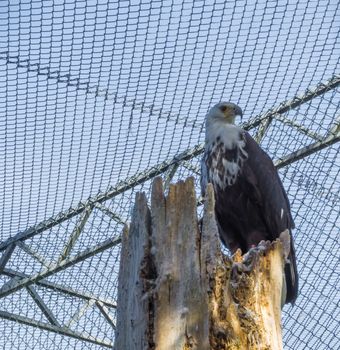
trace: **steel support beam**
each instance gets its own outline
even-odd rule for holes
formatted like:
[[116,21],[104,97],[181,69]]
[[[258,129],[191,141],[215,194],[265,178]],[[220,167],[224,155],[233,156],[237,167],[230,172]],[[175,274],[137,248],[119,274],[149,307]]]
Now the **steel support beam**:
[[200,167],[192,164],[188,161],[184,161],[182,164],[182,166],[191,171],[195,174],[198,175],[200,175]]
[[277,169],[278,168],[279,169],[304,158],[329,146],[330,146],[335,143],[340,141],[340,135],[330,135],[326,137],[321,141],[318,141],[302,148],[296,151],[291,153],[285,157],[281,159],[280,159],[274,163]]
[[314,132],[300,124],[294,121],[284,117],[281,115],[277,115],[276,114],[275,119],[283,123],[294,128],[300,132],[301,133],[306,135],[315,140],[320,141],[324,138],[323,136],[318,134],[319,133]]
[[58,334],[68,336],[79,340],[89,342],[101,346],[107,347],[113,349],[113,343],[105,340],[100,339],[84,334],[72,331],[69,329],[38,321],[23,316],[17,315],[4,311],[0,311],[0,318],[6,319],[37,328],[44,330],[50,331]]
[[277,114],[273,117],[269,117],[261,121],[260,125],[259,123],[259,128],[254,138],[257,142],[257,143],[261,143],[262,140],[265,134],[273,120],[276,120],[295,129],[301,133],[315,140],[320,141],[324,138],[320,135],[318,133],[314,132],[300,124],[288,118],[287,118],[280,114]]
[[48,320],[51,324],[56,326],[60,327],[60,325],[58,321],[55,317],[52,312],[48,307],[41,297],[39,295],[35,288],[32,286],[27,286],[26,288],[29,294],[30,294],[34,301]]
[[256,142],[260,144],[263,138],[271,123],[273,119],[273,117],[269,117],[265,119],[259,124],[259,127],[254,138],[256,141]]
[[7,248],[2,255],[0,259],[0,274],[3,271],[13,252],[15,248],[15,244],[10,244]]
[[119,237],[117,238],[109,239],[101,243],[82,252],[71,258],[66,258],[66,259],[35,275],[25,278],[24,278],[9,285],[4,285],[0,290],[0,298],[5,297],[25,287],[29,286],[42,280],[50,276],[74,265],[114,246],[121,242],[121,238]]
[[7,289],[5,288],[9,288],[21,281],[21,278],[17,276],[12,277],[9,281],[8,281],[4,283],[1,287],[2,288]]
[[113,220],[122,225],[124,225],[126,224],[126,220],[125,220],[115,213],[113,212],[108,208],[102,204],[100,203],[95,203],[94,206],[106,215],[110,217]]
[[338,115],[334,124],[331,128],[329,132],[329,135],[333,135],[335,136],[340,135],[340,115]]
[[58,260],[60,262],[66,259],[69,255],[74,246],[82,231],[84,227],[92,212],[93,208],[92,206],[88,206],[90,207],[86,207],[85,211],[83,212],[81,217],[79,221],[76,225],[67,242]]
[[86,301],[80,309],[79,307],[79,309],[68,322],[66,325],[67,329],[68,328],[73,324],[77,322],[86,312],[89,308],[90,308],[95,304],[95,300],[91,299],[87,301]]
[[167,190],[169,188],[170,184],[178,169],[181,163],[176,163],[178,164],[174,164],[169,170],[168,173],[164,182],[164,190]]
[[[108,307],[115,308],[117,306],[115,301],[104,298],[99,297],[86,292],[80,292],[68,287],[63,286],[43,279],[44,280],[37,281],[36,284],[45,288],[62,293],[66,294],[73,297],[79,298],[83,300],[90,300],[92,299],[101,303],[102,303]],[[6,268],[1,272],[5,275],[11,277],[15,277],[19,280],[20,279],[29,278],[29,275],[10,269]]]
[[104,304],[100,302],[96,302],[96,305],[109,324],[110,324],[113,329],[116,329],[115,320],[111,315],[108,309]]

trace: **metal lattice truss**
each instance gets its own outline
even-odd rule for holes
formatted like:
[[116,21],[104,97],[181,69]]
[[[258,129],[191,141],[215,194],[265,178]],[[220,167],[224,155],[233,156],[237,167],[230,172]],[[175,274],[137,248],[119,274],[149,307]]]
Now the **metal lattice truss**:
[[[115,324],[115,313],[116,303],[113,296],[102,296],[101,291],[85,292],[86,288],[71,287],[58,283],[58,275],[69,272],[72,279],[81,271],[81,263],[88,262],[87,267],[91,267],[91,258],[97,256],[113,249],[119,249],[120,233],[128,218],[121,216],[121,212],[112,205],[116,197],[129,193],[142,189],[147,190],[151,180],[161,174],[164,178],[166,188],[173,179],[183,176],[177,172],[181,166],[198,179],[200,172],[198,160],[205,147],[201,144],[183,152],[172,158],[135,175],[104,192],[64,212],[22,232],[8,239],[0,244],[2,255],[0,259],[0,271],[2,278],[0,297],[2,301],[12,297],[12,303],[23,290],[40,311],[30,317],[22,316],[16,312],[0,311],[1,318],[18,322],[22,324],[107,347],[112,347]],[[284,125],[306,136],[310,140],[309,144],[275,160],[276,167],[280,169],[322,150],[340,141],[340,115],[336,117],[335,122],[329,126],[324,134],[316,131],[289,117],[289,112],[313,101],[329,92],[336,92],[340,82],[340,76],[334,76],[329,80],[305,91],[302,95],[296,96],[263,114],[256,117],[243,125],[244,129],[251,131],[258,142],[262,142],[274,122]],[[49,292],[63,298],[71,298],[71,302],[77,306],[69,319],[62,319],[58,313],[58,307],[51,308],[51,299],[45,301]],[[34,261],[35,267],[30,273],[21,271],[20,264],[14,265],[21,255]],[[88,329],[82,324],[90,311],[99,314],[103,323],[97,321]],[[47,251],[46,244],[40,242],[51,235],[61,236],[59,244]],[[111,333],[100,334],[99,329],[102,323],[111,329]],[[96,228],[102,225],[106,223],[106,236],[100,234]],[[105,265],[115,265],[118,271],[118,260]],[[112,268],[108,273],[113,279]],[[79,246],[87,248],[79,251]],[[79,271],[73,269],[80,265]],[[81,245],[77,246],[82,239],[84,240]],[[42,290],[44,298],[40,295]]]

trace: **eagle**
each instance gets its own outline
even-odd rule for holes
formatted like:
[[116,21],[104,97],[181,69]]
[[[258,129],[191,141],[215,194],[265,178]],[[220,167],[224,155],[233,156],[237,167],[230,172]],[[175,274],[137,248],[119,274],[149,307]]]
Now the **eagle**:
[[285,263],[286,297],[285,303],[290,303],[294,304],[298,294],[298,277],[292,231],[295,225],[292,217],[288,198],[276,169],[271,159],[252,137],[244,130],[235,124],[235,117],[244,115],[241,108],[234,103],[222,102],[211,108],[206,117],[205,151],[201,161],[201,186],[203,198],[208,182],[213,185],[215,196],[215,213],[218,226],[219,235],[223,244],[233,253],[239,248],[244,254],[262,241],[272,241],[280,237],[281,233],[288,230],[289,234],[288,256]]

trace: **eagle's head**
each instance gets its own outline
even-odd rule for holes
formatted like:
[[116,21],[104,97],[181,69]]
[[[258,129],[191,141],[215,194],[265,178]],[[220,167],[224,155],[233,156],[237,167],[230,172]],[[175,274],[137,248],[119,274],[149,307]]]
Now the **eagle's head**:
[[207,115],[207,122],[210,123],[220,122],[228,124],[233,124],[235,123],[235,119],[238,115],[242,118],[243,113],[241,108],[235,104],[230,102],[220,102],[210,109],[210,110]]

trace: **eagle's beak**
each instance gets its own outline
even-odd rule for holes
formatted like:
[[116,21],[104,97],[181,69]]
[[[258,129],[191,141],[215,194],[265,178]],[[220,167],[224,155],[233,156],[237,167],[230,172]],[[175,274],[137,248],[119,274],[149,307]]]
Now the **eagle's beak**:
[[241,116],[240,117],[242,121],[243,113],[242,109],[238,106],[236,106],[235,109],[235,117],[237,116]]

